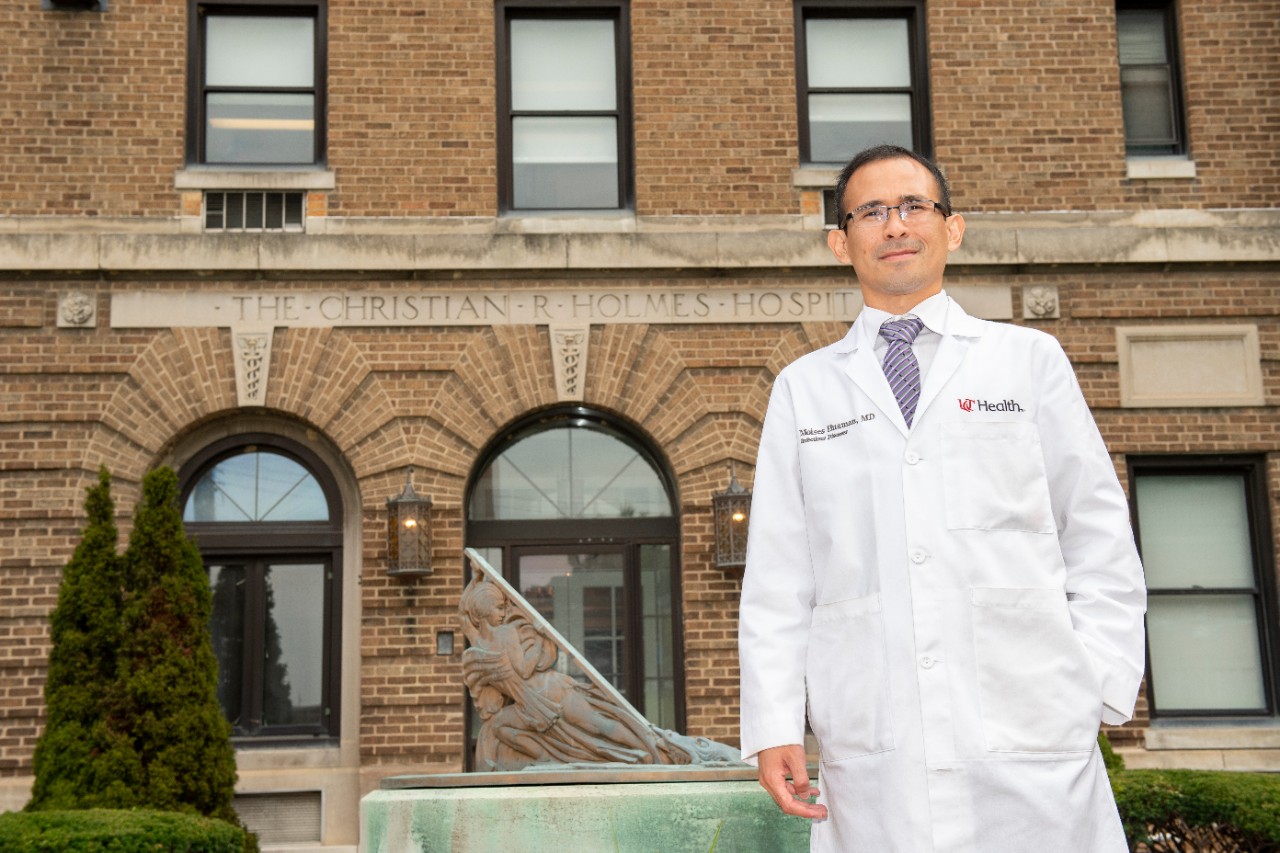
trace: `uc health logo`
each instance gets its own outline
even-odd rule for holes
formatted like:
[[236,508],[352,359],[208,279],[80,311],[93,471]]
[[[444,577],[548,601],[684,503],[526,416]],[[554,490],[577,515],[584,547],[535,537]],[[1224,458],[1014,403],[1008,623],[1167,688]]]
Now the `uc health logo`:
[[986,400],[979,400],[972,398],[957,398],[958,405],[962,411],[970,413],[976,410],[983,412],[1024,412],[1025,410],[1017,401],[1010,399],[994,402]]

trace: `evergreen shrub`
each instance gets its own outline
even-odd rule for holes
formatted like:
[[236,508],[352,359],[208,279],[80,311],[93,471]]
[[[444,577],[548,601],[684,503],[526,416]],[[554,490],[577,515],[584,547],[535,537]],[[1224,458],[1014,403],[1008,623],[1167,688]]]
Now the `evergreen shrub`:
[[0,849],[8,853],[242,853],[256,849],[245,829],[223,821],[190,814],[149,810],[85,810],[26,812],[0,814]]
[[[176,473],[164,466],[145,475],[126,551],[120,555],[108,474],[104,468],[86,497],[87,522],[82,539],[65,569],[51,626],[53,644],[46,687],[47,723],[35,747],[33,795],[25,810],[30,813],[62,813],[66,810],[118,809],[127,817],[98,817],[103,839],[119,828],[131,828],[140,808],[207,816],[226,822],[242,839],[234,849],[257,850],[256,836],[245,832],[231,804],[237,775],[230,728],[217,699],[217,665],[209,630],[213,599],[200,553],[182,528]],[[132,846],[41,847],[35,849],[134,850]],[[63,814],[52,826],[81,826],[74,815]],[[209,847],[153,846],[147,850],[205,850]]]
[[1242,853],[1280,853],[1280,774],[1220,771],[1168,770],[1123,770],[1112,774],[1111,781],[1120,814],[1131,849],[1163,853],[1167,851],[1238,851]]
[[52,644],[45,687],[47,722],[34,750],[34,784],[29,809],[86,808],[108,804],[108,791],[121,768],[109,773],[95,758],[109,750],[114,737],[105,724],[106,695],[115,681],[122,605],[123,561],[118,552],[118,533],[108,471],[102,468],[96,484],[87,490],[85,505],[87,519],[81,540],[64,570],[56,607],[51,616]]

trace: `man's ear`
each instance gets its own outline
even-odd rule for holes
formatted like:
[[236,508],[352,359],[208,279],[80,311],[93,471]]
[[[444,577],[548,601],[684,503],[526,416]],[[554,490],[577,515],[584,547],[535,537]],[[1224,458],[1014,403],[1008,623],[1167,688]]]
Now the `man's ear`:
[[843,230],[839,229],[831,229],[828,233],[827,240],[829,248],[838,261],[843,264],[849,264],[851,261],[848,251],[847,236]]
[[963,236],[965,229],[965,222],[961,214],[954,214],[947,219],[946,224],[948,235],[948,251],[954,251],[961,245]]

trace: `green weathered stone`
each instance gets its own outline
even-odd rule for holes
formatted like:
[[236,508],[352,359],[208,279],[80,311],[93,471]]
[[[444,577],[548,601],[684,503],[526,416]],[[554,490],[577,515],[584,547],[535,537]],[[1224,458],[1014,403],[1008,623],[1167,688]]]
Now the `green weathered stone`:
[[361,807],[361,836],[364,853],[649,853],[802,853],[809,850],[809,822],[783,814],[755,781],[666,781],[383,789],[364,797]]

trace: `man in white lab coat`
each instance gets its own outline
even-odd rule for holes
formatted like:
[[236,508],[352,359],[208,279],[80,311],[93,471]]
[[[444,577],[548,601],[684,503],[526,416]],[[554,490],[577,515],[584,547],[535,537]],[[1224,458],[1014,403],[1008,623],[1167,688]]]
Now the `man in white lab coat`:
[[[1144,667],[1144,584],[1123,491],[1067,359],[1055,339],[1039,331],[971,318],[942,289],[947,255],[962,244],[964,220],[952,212],[945,178],[931,162],[901,148],[877,147],[854,158],[836,186],[841,226],[829,233],[829,247],[856,275],[865,305],[844,340],[799,359],[778,374],[762,431],[740,618],[743,756],[758,764],[760,780],[784,811],[814,819],[811,850],[848,853],[1124,853],[1127,848],[1096,740],[1099,724],[1129,720]],[[809,784],[803,747],[805,712],[820,745],[820,793]]]

